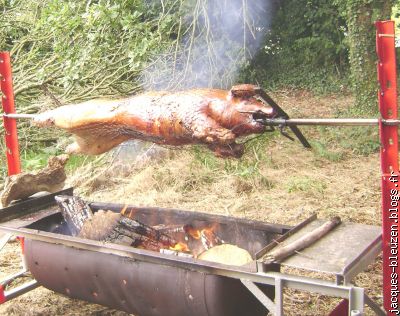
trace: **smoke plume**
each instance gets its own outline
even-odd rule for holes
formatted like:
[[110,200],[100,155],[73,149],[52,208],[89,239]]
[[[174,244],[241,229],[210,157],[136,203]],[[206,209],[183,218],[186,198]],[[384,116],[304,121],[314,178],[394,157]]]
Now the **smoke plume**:
[[[146,90],[155,89],[165,89],[172,90],[199,87],[229,88],[233,83],[237,82],[239,71],[244,66],[254,57],[262,42],[263,37],[269,26],[271,6],[271,1],[265,0],[187,0],[182,2],[179,9],[180,22],[177,28],[176,40],[169,50],[155,57],[151,64],[142,74],[142,80]],[[164,10],[168,5],[169,1],[164,1]]]

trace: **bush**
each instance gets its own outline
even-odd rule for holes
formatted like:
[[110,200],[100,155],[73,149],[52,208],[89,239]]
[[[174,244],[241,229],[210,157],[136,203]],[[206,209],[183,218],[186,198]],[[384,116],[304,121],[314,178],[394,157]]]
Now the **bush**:
[[346,25],[344,20],[339,17],[338,8],[328,0],[282,0],[272,23],[271,30],[266,36],[264,43],[264,49],[260,51],[257,57],[247,70],[243,72],[243,77],[247,79],[252,76],[266,87],[292,87],[303,88],[322,93],[340,91],[346,84],[348,61],[348,48],[346,42]]

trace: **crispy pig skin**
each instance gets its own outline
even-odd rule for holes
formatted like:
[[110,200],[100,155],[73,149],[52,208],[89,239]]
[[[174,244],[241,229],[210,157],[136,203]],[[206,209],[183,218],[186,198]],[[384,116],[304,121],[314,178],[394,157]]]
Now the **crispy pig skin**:
[[255,86],[249,85],[234,86],[231,91],[214,89],[199,89],[176,92],[149,92],[127,98],[110,100],[102,99],[93,100],[78,104],[63,106],[37,115],[34,121],[35,125],[44,127],[49,126],[55,126],[63,129],[75,135],[76,142],[67,147],[67,153],[101,154],[129,139],[139,139],[165,145],[172,145],[176,146],[192,144],[206,144],[217,156],[226,157],[240,157],[243,153],[243,146],[235,142],[237,137],[264,132],[265,128],[262,124],[254,122],[252,114],[241,112],[262,111],[269,117],[273,117],[273,111],[271,107],[265,105],[254,97]]

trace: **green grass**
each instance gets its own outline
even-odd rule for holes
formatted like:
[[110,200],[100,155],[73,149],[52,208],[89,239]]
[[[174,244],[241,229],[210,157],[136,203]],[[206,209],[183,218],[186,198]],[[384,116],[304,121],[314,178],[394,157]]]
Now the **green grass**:
[[96,158],[95,156],[75,155],[71,155],[66,165],[66,170],[69,172],[71,172],[81,167],[94,161]]
[[193,166],[199,165],[211,170],[224,170],[226,174],[237,176],[245,178],[258,177],[260,173],[260,168],[264,165],[268,165],[270,162],[270,158],[266,150],[268,147],[272,138],[279,134],[275,133],[266,133],[247,140],[245,144],[245,154],[239,159],[222,159],[218,158],[210,151],[203,146],[193,146],[194,157]]
[[[46,166],[49,158],[51,156],[59,155],[64,153],[61,149],[57,149],[54,147],[47,147],[40,150],[28,150],[22,151],[20,155],[21,165],[22,171],[27,172],[33,171],[37,171],[42,168]],[[92,156],[76,155],[71,155],[67,163],[66,168],[67,171],[71,172],[82,166],[91,162],[96,158]],[[7,174],[7,168],[6,164],[1,166],[2,175],[3,173],[5,178]]]
[[326,184],[318,180],[307,177],[301,177],[297,178],[294,178],[289,181],[286,185],[286,190],[287,188],[288,193],[299,192],[312,192],[323,193],[326,188]]
[[[358,127],[354,126],[348,127],[325,127],[321,126],[317,128],[318,130],[318,139],[311,142],[315,155],[333,162],[337,162],[346,158],[349,154],[365,156],[378,152],[380,148],[379,131],[377,126],[370,127],[366,126],[362,126]],[[335,116],[339,118],[372,118],[380,116],[378,111],[367,111],[352,107],[350,107],[343,111],[338,111]]]
[[328,141],[327,143],[326,139],[322,138],[321,140],[317,141],[310,141],[313,151],[316,156],[317,157],[329,160],[329,161],[336,162],[342,161],[345,155],[343,151],[337,150],[335,151],[329,148]]

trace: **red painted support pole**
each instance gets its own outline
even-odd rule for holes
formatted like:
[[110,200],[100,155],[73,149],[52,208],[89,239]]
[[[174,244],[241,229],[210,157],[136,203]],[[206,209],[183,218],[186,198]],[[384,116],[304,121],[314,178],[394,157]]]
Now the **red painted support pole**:
[[[382,219],[383,241],[383,293],[384,307],[389,315],[397,315],[400,309],[399,294],[399,279],[400,275],[398,265],[398,228],[400,201],[399,203],[400,190],[399,183],[398,144],[398,127],[380,124],[381,158],[382,186]],[[376,23],[376,35],[378,62],[377,68],[378,72],[379,88],[379,110],[383,119],[395,119],[398,117],[397,108],[397,86],[396,63],[395,44],[394,25],[394,21],[381,21]]]
[[[21,172],[19,149],[16,120],[12,118],[8,118],[3,116],[3,120],[5,131],[6,154],[8,167],[8,175],[13,175]],[[2,94],[1,100],[3,111],[5,114],[15,113],[14,97],[12,83],[12,78],[10,56],[8,52],[0,52],[0,87]]]
[[6,302],[4,290],[3,286],[0,284],[0,304],[4,304],[2,303]]

